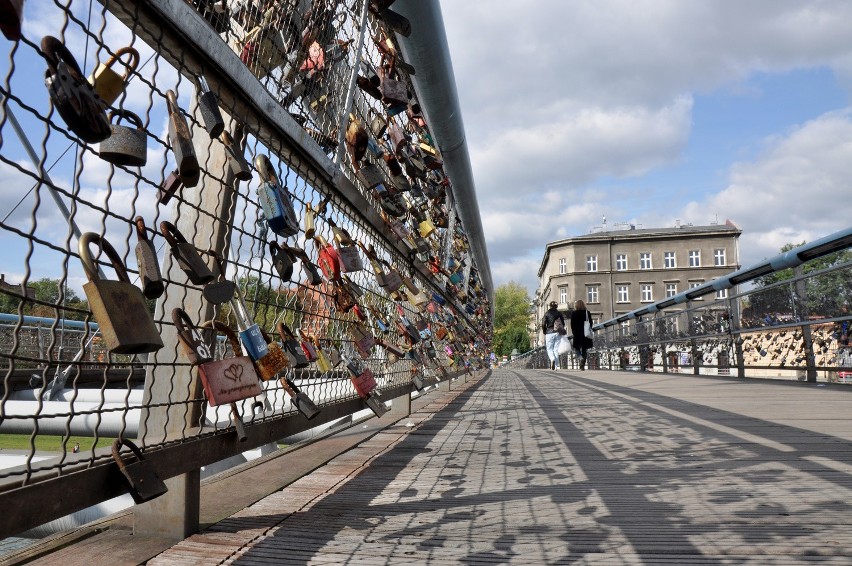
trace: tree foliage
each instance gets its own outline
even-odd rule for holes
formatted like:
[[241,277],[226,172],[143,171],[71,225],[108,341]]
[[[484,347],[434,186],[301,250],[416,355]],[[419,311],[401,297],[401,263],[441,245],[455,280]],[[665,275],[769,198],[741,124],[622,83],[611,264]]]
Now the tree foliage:
[[[751,317],[761,317],[779,315],[805,314],[830,317],[848,313],[852,300],[852,279],[847,268],[805,279],[804,284],[804,293],[800,298],[801,285],[798,290],[794,284],[767,288],[775,284],[790,280],[795,277],[797,270],[806,275],[852,261],[852,250],[844,250],[804,263],[798,270],[786,269],[759,277],[754,282],[759,291],[749,296],[749,309]],[[787,244],[781,248],[781,254],[804,244]]]
[[66,309],[65,306],[71,309],[88,310],[88,302],[77,295],[75,291],[61,284],[61,280],[44,277],[38,280],[28,282],[27,286],[30,292],[34,292],[34,300],[24,299],[0,292],[0,312],[18,314],[20,306],[23,302],[23,314],[27,316],[33,316],[51,318],[64,318],[74,320],[82,320],[86,317],[85,313]]
[[493,343],[495,352],[499,355],[509,355],[515,348],[521,353],[531,350],[527,328],[530,310],[530,300],[526,288],[515,282],[510,282],[495,288],[494,304],[494,336]]

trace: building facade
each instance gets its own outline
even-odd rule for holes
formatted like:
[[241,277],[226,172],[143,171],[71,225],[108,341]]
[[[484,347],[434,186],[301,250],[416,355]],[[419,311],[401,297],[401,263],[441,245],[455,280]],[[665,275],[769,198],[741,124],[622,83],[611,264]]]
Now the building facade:
[[[742,231],[728,220],[724,225],[701,226],[681,225],[673,228],[612,230],[598,232],[548,243],[538,272],[539,286],[536,298],[536,317],[540,320],[549,302],[556,300],[561,311],[569,311],[578,298],[585,302],[596,323],[613,318],[695,287],[739,268],[738,239]],[[715,299],[725,299],[728,291],[719,291]],[[709,295],[706,300],[713,300],[715,296]]]

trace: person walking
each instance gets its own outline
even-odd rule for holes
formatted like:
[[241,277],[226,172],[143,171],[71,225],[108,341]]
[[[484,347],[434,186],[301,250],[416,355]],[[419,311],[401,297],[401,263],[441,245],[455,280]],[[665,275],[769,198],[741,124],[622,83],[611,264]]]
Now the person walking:
[[585,303],[581,300],[577,300],[574,306],[574,310],[571,314],[570,323],[571,330],[573,337],[573,346],[575,354],[578,357],[581,370],[585,370],[585,366],[588,350],[593,344],[592,339],[585,336],[585,322],[588,321],[590,328],[593,324],[590,313],[587,309]]
[[558,346],[562,335],[566,334],[565,323],[564,317],[557,309],[558,304],[554,301],[549,302],[549,308],[544,315],[541,324],[541,328],[544,334],[546,351],[551,364],[551,369],[556,370],[560,369],[559,362]]

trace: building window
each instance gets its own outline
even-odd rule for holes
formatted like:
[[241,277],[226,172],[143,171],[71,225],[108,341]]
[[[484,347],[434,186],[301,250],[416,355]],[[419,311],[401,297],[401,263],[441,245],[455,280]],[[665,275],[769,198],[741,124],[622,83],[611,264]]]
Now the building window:
[[689,267],[701,267],[701,257],[700,250],[690,250],[689,253]]
[[664,267],[669,269],[676,268],[676,257],[675,252],[671,251],[666,251],[668,252],[664,252]]
[[559,274],[565,274],[567,271],[567,260],[566,258],[562,258],[560,259],[559,260]]
[[728,289],[720,289],[722,290],[717,290],[715,296],[717,300],[723,300],[728,298]]
[[675,281],[675,283],[665,283],[665,297],[667,298],[674,297],[678,293],[677,289],[678,285]]
[[640,254],[640,269],[647,270],[652,268],[652,260],[650,252],[644,252]]
[[626,285],[620,285],[616,287],[617,293],[617,303],[625,303],[629,302],[629,294],[628,289],[630,288]]
[[587,303],[593,303],[591,304],[599,303],[599,286],[587,286]]
[[591,255],[586,257],[587,271],[590,272],[598,272],[598,259],[596,255]]
[[[694,282],[689,282],[689,289],[692,289],[701,286],[703,283],[703,281],[696,281]],[[703,300],[703,297],[695,297],[697,298],[691,300]]]
[[629,321],[625,321],[620,323],[621,331],[621,335],[624,336],[629,336],[630,332]]
[[562,304],[567,304],[568,298],[567,292],[567,288],[565,287],[560,287],[559,290],[559,303]]
[[653,302],[653,284],[642,284],[640,287],[641,298],[641,302]]
[[714,266],[726,266],[726,249],[715,249],[714,252]]
[[628,269],[627,254],[617,254],[616,259],[616,271],[625,271]]

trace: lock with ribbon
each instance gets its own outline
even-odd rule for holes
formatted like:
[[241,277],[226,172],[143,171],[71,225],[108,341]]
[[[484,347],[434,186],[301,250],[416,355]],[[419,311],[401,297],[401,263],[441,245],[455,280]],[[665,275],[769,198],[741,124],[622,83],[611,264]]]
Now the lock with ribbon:
[[[136,504],[152,500],[168,491],[167,487],[152,465],[146,461],[140,449],[130,439],[116,438],[112,445],[112,456],[128,485],[131,496]],[[127,446],[136,457],[136,462],[127,463],[121,455],[120,450],[122,446]]]
[[299,224],[289,193],[286,188],[282,187],[269,159],[266,155],[260,154],[255,159],[255,165],[263,183],[257,190],[258,199],[263,214],[271,230],[282,238],[296,235],[299,231]]
[[[92,75],[88,78],[88,82],[93,86],[95,92],[107,106],[111,106],[125,90],[130,78],[131,73],[135,71],[140,59],[138,51],[134,48],[129,46],[120,48],[104,63],[98,65]],[[113,67],[118,61],[126,68],[122,76],[116,72]],[[127,63],[120,59],[127,55]]]
[[269,242],[269,248],[272,260],[273,266],[283,282],[289,282],[292,276],[294,268],[294,258],[289,247],[285,245],[280,245],[275,241]]
[[218,96],[210,90],[206,80],[201,74],[197,78],[197,100],[198,106],[205,128],[212,139],[218,138],[223,133],[225,125],[219,106]]
[[214,304],[223,304],[231,300],[234,296],[236,288],[236,284],[232,281],[228,281],[225,276],[225,264],[221,256],[211,249],[207,253],[214,257],[218,270],[218,279],[205,285],[202,292],[204,297],[210,302]]
[[304,351],[301,346],[300,342],[285,323],[279,322],[277,326],[278,333],[282,340],[283,350],[289,361],[289,365],[297,369],[307,367],[310,363],[306,356]]
[[191,135],[187,122],[178,105],[175,91],[168,90],[166,94],[169,122],[168,137],[175,159],[182,184],[187,187],[195,187],[200,179],[200,167],[195,153]]
[[336,249],[331,244],[326,242],[322,236],[316,235],[313,240],[318,253],[318,258],[317,263],[325,276],[330,281],[335,281],[340,279],[341,275],[341,268],[340,259]]
[[138,240],[135,251],[142,287],[143,295],[148,299],[155,299],[160,297],[163,293],[165,288],[155,248],[147,235],[147,231],[143,217],[137,216],[134,220]]
[[230,170],[236,179],[243,181],[247,181],[251,180],[252,176],[251,170],[247,161],[242,151],[229,132],[223,131],[220,136],[220,138],[225,148],[227,156],[227,160]]
[[[111,124],[111,135],[99,144],[99,156],[106,161],[118,165],[140,167],[145,165],[147,161],[147,133],[139,116],[128,110],[121,109],[111,111],[108,116]],[[123,118],[131,123],[136,127],[131,127],[119,124]]]
[[[131,282],[119,255],[108,241],[96,233],[88,232],[81,235],[78,246],[78,250],[85,273],[89,281],[83,286],[92,313],[99,325],[99,330],[109,351],[118,354],[137,354],[157,351],[164,345],[150,314],[142,291]],[[115,281],[101,279],[90,250],[91,243],[97,245],[110,261],[119,280]]]
[[279,381],[282,387],[290,397],[294,406],[309,420],[313,418],[319,414],[320,410],[307,394],[300,390],[293,381],[287,378],[281,378]]
[[216,277],[201,257],[196,247],[187,241],[183,234],[171,222],[162,221],[159,229],[169,244],[172,255],[191,282],[196,285],[203,285],[213,281]]
[[85,142],[98,143],[108,138],[112,133],[110,123],[99,98],[92,87],[84,78],[79,66],[71,53],[60,40],[52,36],[45,36],[41,42],[41,48],[48,66],[45,76],[45,84],[54,107],[70,129]]

